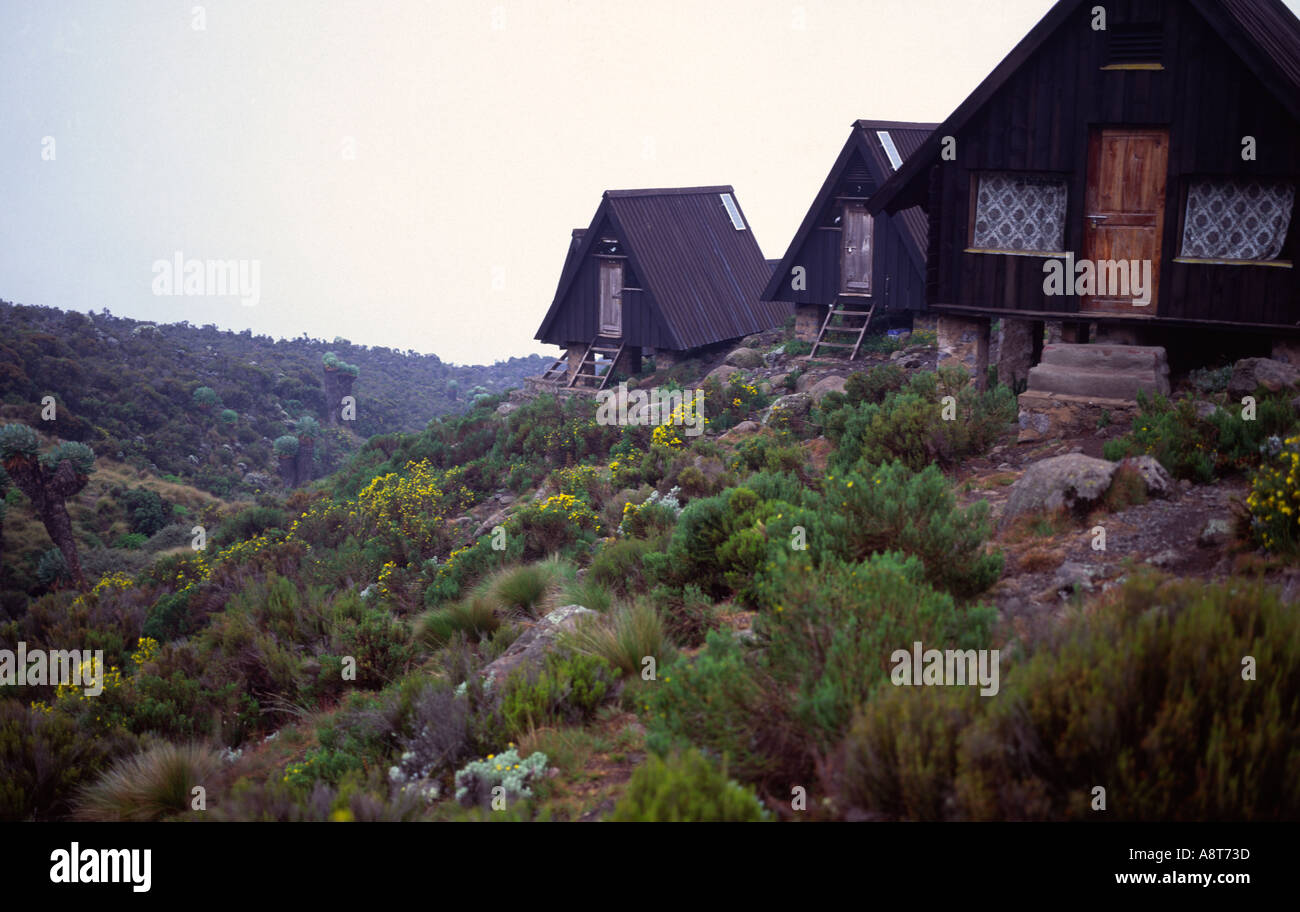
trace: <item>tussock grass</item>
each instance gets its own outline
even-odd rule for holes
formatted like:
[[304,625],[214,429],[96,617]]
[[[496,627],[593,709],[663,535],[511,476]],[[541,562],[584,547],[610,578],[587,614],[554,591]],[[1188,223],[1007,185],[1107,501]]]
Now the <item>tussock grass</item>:
[[474,592],[465,599],[447,606],[428,611],[418,617],[413,625],[413,639],[419,644],[435,649],[445,646],[457,632],[462,632],[476,642],[494,633],[502,625],[496,611],[496,603],[484,593]]
[[621,605],[603,616],[584,619],[575,629],[562,637],[563,643],[577,652],[602,658],[623,674],[633,675],[641,673],[644,657],[654,657],[657,668],[666,667],[676,655],[676,651],[666,634],[663,622],[658,612],[647,600],[637,600],[629,604]]
[[75,803],[75,815],[78,819],[96,821],[154,821],[191,810],[192,790],[196,785],[211,789],[222,764],[219,755],[207,745],[161,743],[143,752],[118,762],[96,782],[82,790]]

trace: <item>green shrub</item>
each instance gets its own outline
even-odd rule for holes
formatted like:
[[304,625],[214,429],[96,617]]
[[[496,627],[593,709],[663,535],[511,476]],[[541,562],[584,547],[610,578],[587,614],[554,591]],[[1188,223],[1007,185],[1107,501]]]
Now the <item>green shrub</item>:
[[581,654],[564,656],[552,652],[539,670],[520,669],[510,676],[502,687],[500,714],[504,725],[503,737],[513,737],[546,725],[583,722],[591,718],[597,708],[611,693],[615,676],[609,665],[603,659]]
[[[1300,701],[1300,619],[1273,588],[1237,580],[1208,586],[1194,581],[1165,581],[1150,573],[1131,578],[1111,599],[1071,619],[1064,630],[1034,647],[1028,656],[1003,669],[998,698],[887,691],[873,699],[855,724],[847,745],[842,793],[861,809],[896,817],[921,818],[1096,820],[1293,820],[1300,816],[1300,746],[1294,737],[1294,708]],[[1095,787],[1106,789],[1106,811],[1092,810]]]
[[810,535],[810,549],[829,550],[850,562],[891,549],[918,556],[924,565],[926,578],[934,585],[960,596],[972,596],[989,588],[1001,576],[1003,561],[1001,554],[986,552],[984,545],[992,530],[987,501],[979,501],[967,508],[959,508],[946,477],[932,464],[916,474],[901,464],[887,464],[874,469],[862,464],[855,472],[828,478],[822,495],[814,506],[824,516],[825,540]]
[[[951,468],[967,457],[985,452],[1019,414],[1013,391],[1001,385],[981,394],[970,382],[970,378],[960,369],[941,368],[937,373],[916,373],[904,389],[886,394],[880,405],[868,401],[826,417],[826,433],[838,445],[833,464],[842,471],[861,459],[875,464],[898,460],[917,472],[933,463]],[[943,417],[951,408],[951,418]]]
[[900,686],[884,688],[861,708],[844,741],[844,766],[839,780],[838,798],[843,808],[896,819],[941,820],[952,815],[960,736],[977,710],[981,697],[974,687],[912,687]]
[[889,676],[891,653],[919,641],[940,648],[979,649],[989,646],[997,611],[990,606],[977,605],[959,608],[948,594],[933,590],[925,581],[925,569],[918,559],[882,552],[859,564],[829,558],[816,569],[803,553],[785,560],[766,587],[765,598],[774,607],[756,620],[756,632],[769,642],[767,660],[773,678],[791,687],[795,696],[794,714],[811,734],[827,747],[836,743],[847,727],[855,709]]
[[61,817],[69,813],[76,790],[101,770],[111,755],[111,741],[86,737],[72,718],[62,713],[30,709],[15,699],[2,699],[0,703],[0,821],[41,820]]
[[615,807],[610,819],[616,822],[756,822],[770,819],[770,813],[762,806],[753,791],[729,779],[725,769],[719,770],[698,750],[691,750],[663,759],[652,755],[633,775],[624,794]]

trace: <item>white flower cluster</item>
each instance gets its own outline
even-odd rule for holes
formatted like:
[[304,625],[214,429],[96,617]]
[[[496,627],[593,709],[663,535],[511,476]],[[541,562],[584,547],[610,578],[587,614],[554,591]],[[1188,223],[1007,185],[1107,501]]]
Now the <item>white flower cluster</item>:
[[463,804],[471,803],[498,786],[504,787],[507,800],[523,797],[532,797],[531,785],[546,769],[548,758],[543,752],[534,752],[525,759],[521,759],[516,748],[511,748],[502,754],[490,755],[482,760],[472,761],[455,775],[456,799]]
[[[436,758],[420,758],[414,750],[407,750],[400,756],[399,765],[391,766],[388,771],[388,779],[396,787],[398,792],[412,794],[427,803],[432,803],[438,800],[441,795],[440,786],[434,777],[437,771],[438,764]],[[420,733],[419,737],[423,738],[428,737],[429,733],[427,726]]]
[[643,503],[633,508],[626,513],[617,530],[617,535],[622,536],[626,534],[624,527],[628,517],[647,507],[655,505],[671,510],[675,517],[680,515],[683,508],[679,501],[680,487],[675,485],[667,494],[661,496],[657,490],[652,492]]

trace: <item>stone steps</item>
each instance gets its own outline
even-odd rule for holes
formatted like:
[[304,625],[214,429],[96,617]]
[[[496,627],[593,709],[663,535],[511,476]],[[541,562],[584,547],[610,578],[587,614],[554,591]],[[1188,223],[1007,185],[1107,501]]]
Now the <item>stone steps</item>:
[[1163,347],[1057,343],[1044,346],[1042,362],[1030,370],[1028,388],[1030,392],[1050,393],[1073,397],[1135,400],[1138,392],[1169,394],[1170,388],[1166,351]]

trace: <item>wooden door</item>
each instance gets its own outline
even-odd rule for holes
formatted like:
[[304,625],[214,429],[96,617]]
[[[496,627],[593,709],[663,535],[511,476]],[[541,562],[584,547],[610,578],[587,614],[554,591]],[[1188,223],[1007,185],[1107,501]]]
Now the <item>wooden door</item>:
[[1147,306],[1134,306],[1134,295],[1115,294],[1115,287],[1096,289],[1101,293],[1083,298],[1079,312],[1156,316],[1166,193],[1168,146],[1168,130],[1106,128],[1094,130],[1090,138],[1088,173],[1084,215],[1084,257],[1092,261],[1098,272],[1098,282],[1102,281],[1102,261],[1150,261],[1151,299]]
[[862,203],[846,203],[844,207],[842,233],[843,244],[841,270],[841,293],[847,294],[868,295],[872,293],[873,246],[873,220]]
[[602,260],[600,264],[600,334],[609,336],[622,337],[622,311],[623,265],[621,261]]

